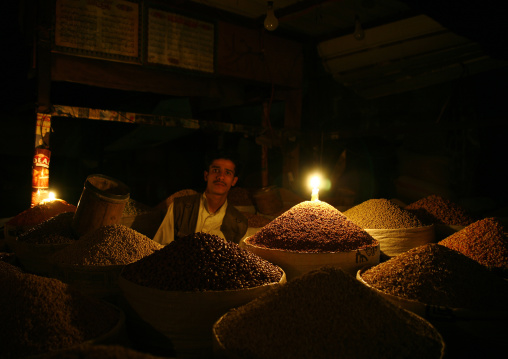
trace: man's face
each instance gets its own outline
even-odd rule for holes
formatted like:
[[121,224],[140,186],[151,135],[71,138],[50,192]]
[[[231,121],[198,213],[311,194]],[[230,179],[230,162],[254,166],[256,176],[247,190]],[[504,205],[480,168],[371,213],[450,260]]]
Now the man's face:
[[209,167],[208,171],[204,171],[204,178],[207,183],[206,193],[209,193],[221,195],[223,194],[227,194],[230,188],[235,185],[238,179],[235,175],[235,166],[233,162],[229,160],[225,159],[215,159]]

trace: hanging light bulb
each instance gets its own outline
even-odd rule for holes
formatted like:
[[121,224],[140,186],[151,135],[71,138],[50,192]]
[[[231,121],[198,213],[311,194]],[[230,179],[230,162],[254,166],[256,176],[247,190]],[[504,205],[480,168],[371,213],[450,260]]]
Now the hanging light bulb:
[[360,22],[358,15],[355,15],[355,25],[354,38],[359,41],[363,40],[365,36],[365,34]]
[[267,4],[267,14],[264,21],[264,28],[270,31],[274,31],[278,26],[278,20],[275,16],[273,8],[273,1],[268,1]]

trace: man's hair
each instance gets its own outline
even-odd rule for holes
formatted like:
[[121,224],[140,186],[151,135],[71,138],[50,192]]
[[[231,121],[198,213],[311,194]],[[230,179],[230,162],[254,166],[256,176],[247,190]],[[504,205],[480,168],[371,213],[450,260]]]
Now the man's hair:
[[219,159],[225,159],[229,160],[235,164],[235,176],[239,177],[238,176],[240,172],[241,162],[238,157],[233,151],[225,150],[217,150],[215,151],[207,152],[205,156],[204,169],[207,171],[209,171],[210,166],[214,160]]

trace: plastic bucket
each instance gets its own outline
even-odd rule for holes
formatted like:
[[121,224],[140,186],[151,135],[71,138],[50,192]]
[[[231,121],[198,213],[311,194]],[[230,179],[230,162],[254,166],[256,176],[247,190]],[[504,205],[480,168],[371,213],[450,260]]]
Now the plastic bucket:
[[123,183],[106,175],[95,174],[87,177],[76,211],[73,218],[72,229],[78,237],[97,229],[101,226],[119,224],[122,218],[125,205],[130,196],[130,188]]

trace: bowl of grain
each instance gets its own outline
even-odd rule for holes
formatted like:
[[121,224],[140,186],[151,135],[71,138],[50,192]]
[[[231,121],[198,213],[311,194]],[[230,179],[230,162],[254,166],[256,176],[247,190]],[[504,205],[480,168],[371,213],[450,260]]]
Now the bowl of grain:
[[372,265],[378,263],[380,258],[379,243],[366,232],[348,219],[338,210],[325,202],[319,201],[304,201],[292,207],[274,219],[253,235],[244,239],[240,244],[241,247],[281,267],[286,273],[288,281],[309,271],[327,265],[339,267],[354,276],[357,270],[367,265]]

